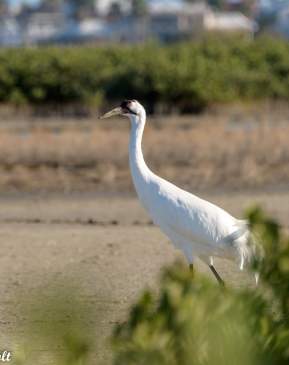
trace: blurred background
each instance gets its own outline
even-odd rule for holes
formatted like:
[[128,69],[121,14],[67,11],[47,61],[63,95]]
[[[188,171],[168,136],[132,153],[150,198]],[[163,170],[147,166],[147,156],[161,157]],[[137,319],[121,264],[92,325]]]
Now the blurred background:
[[[214,0],[209,1],[153,0],[102,0],[38,0],[16,1],[1,0],[0,9],[0,125],[1,129],[0,168],[2,176],[0,187],[1,191],[88,191],[131,192],[132,187],[127,161],[128,123],[110,122],[102,123],[96,120],[100,114],[126,98],[135,98],[144,104],[151,117],[147,127],[144,148],[151,167],[162,175],[186,188],[199,190],[277,187],[288,187],[289,171],[285,168],[288,158],[289,43],[289,1],[276,1]],[[231,143],[220,143],[225,139]]]
[[162,42],[169,42],[197,38],[208,32],[242,32],[250,36],[263,32],[278,34],[284,37],[289,37],[288,14],[288,0],[273,1],[269,0],[210,0],[206,1],[190,0],[91,0],[1,0],[1,29],[0,34],[1,44],[5,46],[51,44],[70,44],[90,42],[98,43],[111,42],[139,43],[153,39]]
[[[0,293],[0,348],[21,349],[18,364],[31,363],[31,352],[39,364],[48,364],[53,350],[68,356],[66,364],[80,363],[77,356],[91,356],[91,363],[111,364],[111,349],[107,341],[114,327],[125,319],[129,309],[144,287],[159,288],[158,278],[161,268],[183,258],[166,240],[139,205],[131,180],[128,162],[129,122],[123,118],[100,121],[98,117],[125,99],[137,99],[147,108],[148,119],[144,135],[143,150],[148,166],[157,174],[223,207],[236,216],[242,217],[246,208],[256,203],[266,208],[288,232],[289,195],[289,0],[219,0],[197,1],[166,0],[0,0]],[[240,272],[234,264],[219,260],[216,267],[229,286],[243,288],[252,285],[251,278]],[[75,326],[76,332],[89,335],[89,342],[66,335]],[[21,357],[25,351],[23,340],[29,341],[27,363]],[[32,313],[28,309],[38,297],[38,306]],[[205,267],[197,262],[197,270],[209,275]],[[59,336],[54,337],[54,327],[60,323]],[[43,328],[49,329],[49,336],[40,337]],[[288,261],[274,266],[288,269]],[[60,305],[54,303],[60,293]],[[67,290],[71,285],[78,290]],[[243,311],[239,319],[243,324]],[[75,356],[74,363],[69,356]]]

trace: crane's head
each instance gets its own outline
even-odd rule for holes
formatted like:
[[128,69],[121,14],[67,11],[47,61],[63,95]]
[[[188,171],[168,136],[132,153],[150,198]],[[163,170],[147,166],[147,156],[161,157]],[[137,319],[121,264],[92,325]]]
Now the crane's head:
[[102,119],[111,117],[117,115],[121,115],[129,117],[134,116],[139,116],[145,110],[142,106],[138,101],[134,100],[126,100],[121,103],[119,107],[117,107],[110,111],[104,114],[101,118]]

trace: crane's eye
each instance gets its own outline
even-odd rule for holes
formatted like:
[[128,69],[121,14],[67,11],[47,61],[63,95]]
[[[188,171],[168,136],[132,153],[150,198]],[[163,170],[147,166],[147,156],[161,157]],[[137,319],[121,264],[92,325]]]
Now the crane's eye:
[[136,115],[138,114],[131,109],[132,101],[128,100],[126,100],[122,102],[121,105],[120,105],[124,113],[127,113]]

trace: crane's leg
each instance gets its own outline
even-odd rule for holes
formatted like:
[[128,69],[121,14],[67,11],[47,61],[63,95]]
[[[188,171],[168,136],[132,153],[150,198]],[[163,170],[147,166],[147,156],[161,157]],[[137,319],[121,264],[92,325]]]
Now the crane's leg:
[[193,276],[194,272],[194,266],[192,262],[189,266],[190,270]]
[[225,284],[223,280],[218,273],[213,265],[214,264],[209,264],[209,267],[214,275],[221,286],[225,286]]

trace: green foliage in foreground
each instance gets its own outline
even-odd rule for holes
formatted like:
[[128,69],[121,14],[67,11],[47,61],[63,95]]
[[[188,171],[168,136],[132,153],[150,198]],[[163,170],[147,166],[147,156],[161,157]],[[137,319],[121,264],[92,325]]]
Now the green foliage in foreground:
[[[112,337],[114,365],[271,365],[284,365],[289,363],[289,238],[282,233],[278,224],[269,218],[259,209],[254,209],[249,212],[248,216],[253,232],[263,242],[267,257],[261,262],[255,262],[252,269],[261,271],[261,286],[244,289],[221,288],[213,279],[209,281],[201,277],[193,277],[187,268],[177,264],[165,271],[161,283],[158,296],[149,291],[145,292],[132,309],[126,323],[117,326]],[[21,303],[19,330],[20,340],[13,353],[13,363],[18,365],[50,363],[54,365],[82,365],[95,364],[95,354],[105,350],[97,344],[100,338],[95,332],[99,331],[99,323],[103,321],[105,311],[95,312],[95,300],[89,303],[80,289],[65,281],[54,282],[55,278],[50,283],[24,296],[22,291],[16,303]],[[36,349],[46,349],[41,352]]]
[[223,289],[200,277],[192,278],[189,270],[178,265],[166,271],[161,282],[161,291],[157,298],[147,290],[132,309],[127,322],[116,328],[113,338],[116,365],[144,364],[157,365],[222,365],[226,364],[249,365],[284,365],[289,363],[289,304],[288,300],[289,288],[289,238],[282,235],[279,227],[274,221],[266,217],[260,209],[253,209],[248,215],[254,233],[264,244],[267,258],[262,262],[255,262],[254,266],[260,270],[261,278],[261,287],[244,289]]
[[71,103],[79,103],[100,107],[105,99],[112,103],[126,97],[139,99],[152,108],[157,105],[161,105],[168,110],[172,108],[182,111],[200,110],[213,103],[224,103],[242,100],[260,100],[269,98],[289,100],[289,42],[267,38],[261,38],[254,41],[240,38],[216,39],[211,38],[196,42],[161,47],[153,44],[141,46],[112,46],[22,49],[1,49],[0,54],[0,102],[16,104]]

